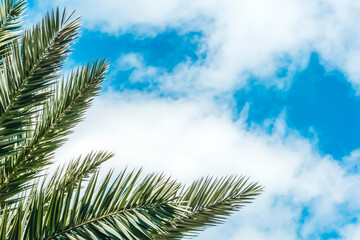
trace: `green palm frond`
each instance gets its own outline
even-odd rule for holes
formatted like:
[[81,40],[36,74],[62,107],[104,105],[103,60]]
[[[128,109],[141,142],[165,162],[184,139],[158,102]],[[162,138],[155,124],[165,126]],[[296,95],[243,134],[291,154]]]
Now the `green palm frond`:
[[[181,239],[184,237],[194,237],[205,228],[211,226],[224,222],[226,218],[225,217],[242,208],[245,204],[249,203],[258,195],[263,191],[263,188],[256,183],[247,184],[248,180],[243,177],[231,176],[213,180],[211,178],[201,178],[200,180],[196,181],[189,187],[179,193],[179,201],[186,204],[188,211],[176,218],[168,224],[167,233],[163,235],[163,239]],[[160,238],[161,236],[156,237]]]
[[105,162],[114,156],[115,154],[104,151],[100,151],[96,152],[91,152],[83,157],[81,155],[77,158],[70,161],[66,166],[58,167],[47,185],[44,189],[45,194],[46,198],[45,202],[48,202],[49,197],[51,196],[51,192],[58,186],[62,186],[62,188],[71,190],[74,186],[75,188],[80,181],[83,182],[93,174],[96,173],[101,164]]
[[77,31],[80,25],[78,19],[69,19],[66,15],[65,10],[62,15],[58,10],[47,14],[40,24],[35,25],[32,30],[26,30],[22,36],[21,45],[15,40],[12,46],[10,53],[4,56],[3,61],[3,69],[0,73],[0,84],[1,88],[0,95],[0,161],[6,157],[16,155],[16,151],[22,147],[20,143],[27,139],[21,134],[30,130],[32,125],[31,118],[43,103],[51,94],[49,87],[54,81],[58,77],[57,72],[61,68],[63,61],[70,51],[70,47],[77,34]]
[[25,1],[21,0],[19,1],[9,0],[5,0],[0,2],[0,67],[2,64],[2,58],[9,50],[11,45],[14,40],[19,38],[22,18],[25,6]]
[[0,209],[0,239],[7,239],[7,234],[10,227],[11,217],[12,212],[9,205],[5,205],[1,208]]
[[55,86],[55,93],[47,102],[42,110],[38,113],[37,124],[34,131],[27,133],[30,139],[22,150],[13,158],[8,158],[6,164],[6,172],[3,176],[3,180],[0,185],[0,205],[3,204],[10,198],[31,186],[30,182],[45,166],[49,164],[55,150],[62,145],[71,130],[82,118],[84,112],[90,105],[94,96],[100,91],[100,84],[103,80],[108,67],[107,61],[101,60],[93,64],[89,64],[73,72],[70,77]]
[[152,239],[153,233],[160,233],[164,232],[164,226],[177,216],[183,213],[185,208],[180,206],[176,200],[176,194],[181,186],[176,182],[157,174],[151,174],[139,181],[141,170],[128,173],[124,171],[111,183],[111,173],[108,174],[101,184],[98,184],[98,174],[93,175],[85,189],[81,190],[81,182],[78,186],[72,185],[72,191],[68,191],[65,187],[60,185],[52,191],[51,199],[48,205],[44,205],[45,195],[41,191],[33,197],[30,209],[31,209],[30,216],[23,239]]

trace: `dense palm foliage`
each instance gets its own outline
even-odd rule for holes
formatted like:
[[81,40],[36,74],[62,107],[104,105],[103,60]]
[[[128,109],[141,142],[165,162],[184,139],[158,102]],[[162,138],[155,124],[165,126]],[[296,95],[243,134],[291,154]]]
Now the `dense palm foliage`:
[[79,19],[57,10],[47,14],[42,21],[31,29],[23,31],[21,25],[25,2],[21,0],[5,0],[1,2],[0,15],[0,192],[0,239],[181,239],[185,237],[192,237],[205,228],[222,222],[226,216],[239,209],[263,190],[257,183],[248,183],[244,177],[202,178],[187,187],[160,174],[143,175],[140,170],[129,171],[125,170],[116,175],[112,171],[100,179],[98,167],[114,155],[105,151],[95,151],[69,161],[66,166],[59,167],[51,178],[43,172],[52,161],[55,152],[64,142],[74,126],[82,119],[84,113],[98,93],[108,67],[107,60],[99,60],[74,70],[66,77],[62,77],[59,72],[70,50],[80,25]]

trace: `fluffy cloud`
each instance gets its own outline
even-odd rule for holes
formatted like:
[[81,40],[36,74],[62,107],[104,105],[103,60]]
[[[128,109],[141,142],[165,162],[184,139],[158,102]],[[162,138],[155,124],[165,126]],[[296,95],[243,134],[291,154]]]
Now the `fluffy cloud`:
[[[146,172],[155,171],[162,171],[188,183],[192,180],[204,175],[245,174],[264,185],[266,189],[265,193],[224,226],[206,231],[199,239],[298,239],[298,234],[306,239],[311,239],[322,231],[341,229],[348,213],[360,207],[357,200],[360,194],[353,190],[360,184],[360,177],[348,172],[346,167],[341,166],[329,156],[323,156],[318,153],[314,144],[303,138],[286,126],[283,115],[273,121],[274,127],[270,135],[264,126],[254,126],[249,129],[244,123],[244,112],[239,121],[233,122],[231,110],[213,103],[205,98],[172,100],[155,98],[148,96],[132,94],[107,93],[98,99],[87,115],[86,121],[78,126],[70,141],[56,154],[58,161],[95,149],[109,149],[115,151],[116,157],[106,165],[105,169],[112,167],[118,171],[126,166],[133,167],[143,166]],[[304,206],[308,209],[309,214],[303,224],[299,224]],[[228,233],[225,237],[223,234],[225,228]],[[339,208],[345,203],[347,208]]]
[[[120,34],[124,32],[132,32],[141,35],[154,35],[168,28],[178,29],[180,33],[185,33],[191,30],[203,31],[203,41],[200,47],[200,51],[206,51],[207,55],[205,61],[183,64],[179,66],[176,70],[160,79],[165,89],[173,88],[180,90],[196,87],[202,89],[228,90],[234,87],[241,87],[249,76],[255,76],[264,80],[265,84],[276,85],[282,88],[287,87],[294,72],[306,66],[310,53],[314,51],[320,53],[325,64],[329,69],[339,68],[348,76],[350,81],[357,87],[360,82],[360,74],[357,64],[360,54],[360,35],[358,30],[360,26],[359,1],[355,0],[340,1],[336,0],[325,1],[319,0],[314,1],[308,0],[243,0],[239,1],[233,0],[216,1],[212,0],[199,0],[193,1],[187,0],[159,1],[137,0],[132,1],[112,0],[105,0],[101,2],[90,0],[85,1],[81,0],[69,2],[64,0],[60,0],[50,3],[39,3],[39,5],[64,5],[77,10],[82,15],[86,27],[114,34]],[[283,68],[289,69],[288,77],[279,78],[276,73]],[[175,84],[178,78],[183,80],[181,85]]]
[[348,226],[343,229],[342,234],[344,238],[342,239],[351,240],[356,240],[360,238],[360,224],[353,224]]

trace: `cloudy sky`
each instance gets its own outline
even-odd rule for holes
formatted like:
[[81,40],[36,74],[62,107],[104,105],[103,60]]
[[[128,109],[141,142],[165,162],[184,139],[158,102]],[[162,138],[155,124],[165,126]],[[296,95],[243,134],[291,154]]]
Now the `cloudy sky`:
[[265,186],[265,192],[253,203],[229,219],[226,224],[205,231],[196,239],[256,240],[329,239],[360,240],[360,10],[360,1],[354,0],[135,0],[67,0],[50,1],[40,0],[29,2],[28,22],[36,21],[49,9],[55,6],[67,7],[82,16],[83,26],[74,51],[66,65],[65,71],[89,61],[104,57],[110,59],[111,67],[101,95],[63,148],[57,152],[56,159],[60,162],[93,149],[106,149],[115,152],[117,156],[103,169],[143,166],[145,172],[160,171],[186,182],[205,175],[245,174]]

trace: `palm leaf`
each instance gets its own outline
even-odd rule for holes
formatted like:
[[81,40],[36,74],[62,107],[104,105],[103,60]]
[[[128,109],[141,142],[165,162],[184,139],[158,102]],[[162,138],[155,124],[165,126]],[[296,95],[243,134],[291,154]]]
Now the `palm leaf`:
[[8,235],[7,235],[10,225],[9,223],[11,222],[11,216],[10,216],[12,212],[9,206],[8,205],[4,205],[0,210],[0,239],[6,239]]
[[30,182],[45,166],[51,163],[50,161],[56,149],[63,144],[71,130],[82,118],[84,112],[91,104],[93,97],[97,94],[100,89],[100,84],[103,80],[109,64],[103,60],[95,62],[93,65],[88,64],[80,69],[72,73],[68,80],[64,80],[55,86],[55,94],[49,100],[42,110],[38,115],[38,123],[34,131],[29,133],[30,140],[20,153],[14,159],[10,158],[7,159],[7,169],[4,180],[0,186],[0,204],[31,186]]
[[[33,129],[31,119],[39,108],[50,95],[49,87],[58,76],[56,74],[70,50],[69,48],[76,37],[77,31],[80,25],[77,18],[70,20],[66,15],[66,11],[62,14],[57,10],[56,12],[48,13],[40,24],[35,25],[32,30],[25,31],[21,40],[21,46],[16,40],[11,47],[11,53],[5,55],[3,59],[3,69],[0,73],[0,84],[1,88],[0,95],[0,161],[4,162],[5,157],[14,156],[22,146],[20,143],[25,141],[24,133]],[[0,176],[0,181],[3,181],[4,176]]]
[[185,203],[188,211],[177,217],[167,225],[166,233],[161,235],[157,235],[155,239],[181,239],[185,237],[195,237],[201,231],[207,227],[219,224],[225,221],[225,217],[242,208],[246,203],[250,203],[253,199],[263,191],[263,188],[256,183],[252,183],[248,184],[248,179],[241,177],[231,176],[213,180],[211,178],[201,178],[200,180],[196,181],[189,187],[184,189],[179,195],[179,201]]
[[91,152],[83,157],[81,155],[77,158],[70,161],[67,165],[67,167],[63,166],[64,167],[58,167],[47,185],[44,190],[45,194],[45,202],[48,202],[50,196],[53,190],[59,185],[66,189],[68,188],[71,189],[71,186],[77,186],[81,180],[83,183],[92,174],[96,173],[100,165],[114,156],[115,154],[104,151],[100,151],[96,152]]
[[2,58],[9,50],[14,40],[19,38],[22,16],[24,11],[25,5],[25,1],[21,0],[19,1],[9,0],[5,0],[0,2],[0,67],[2,64]]
[[81,188],[81,183],[75,188],[75,184],[71,186],[73,191],[64,188],[64,185],[59,185],[53,190],[49,204],[47,206],[43,204],[46,195],[41,192],[32,198],[30,217],[26,227],[26,232],[23,239],[152,239],[153,233],[160,233],[164,232],[163,226],[175,217],[184,212],[184,208],[178,206],[175,196],[180,187],[178,183],[165,178],[163,175],[151,174],[138,183],[141,170],[138,171],[133,171],[128,174],[124,171],[110,184],[112,174],[110,172],[96,190],[96,186],[98,182],[98,174],[93,175],[85,190]]

